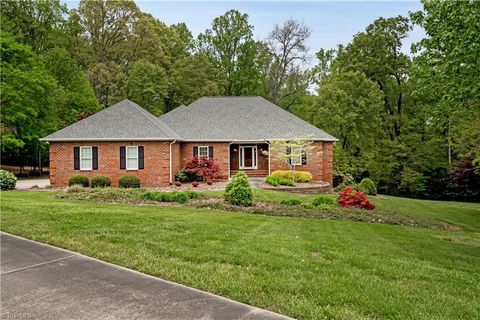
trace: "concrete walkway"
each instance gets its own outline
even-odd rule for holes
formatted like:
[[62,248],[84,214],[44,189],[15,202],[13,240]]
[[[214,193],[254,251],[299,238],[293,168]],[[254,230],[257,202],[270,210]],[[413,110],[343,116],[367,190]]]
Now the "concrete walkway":
[[150,276],[75,253],[1,232],[1,319],[8,319],[168,319],[290,319],[281,315],[240,303],[218,296]]

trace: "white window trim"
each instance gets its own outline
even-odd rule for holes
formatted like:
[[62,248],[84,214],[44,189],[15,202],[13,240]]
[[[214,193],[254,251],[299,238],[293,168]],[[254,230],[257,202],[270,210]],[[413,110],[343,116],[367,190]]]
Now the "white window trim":
[[[89,171],[93,170],[93,150],[92,146],[82,146],[81,145],[79,154],[80,166],[80,170],[85,171]],[[90,149],[90,158],[86,157],[82,157],[82,150],[84,150],[85,149]],[[85,160],[90,160],[91,166],[89,167],[85,167],[83,164],[84,159]]]
[[[125,166],[126,170],[139,170],[139,161],[138,150],[138,146],[126,146],[125,151]],[[136,149],[136,157],[129,157],[128,154],[129,154],[128,151],[129,148],[134,149]],[[129,167],[129,159],[135,159],[137,160],[136,164],[137,163],[136,167]]]
[[298,149],[300,151],[299,154],[301,156],[293,158],[291,157],[290,159],[291,165],[302,165],[303,152],[301,148],[291,148],[291,154],[298,154],[296,153],[298,152],[294,153],[294,149]]
[[207,159],[211,159],[210,158],[209,150],[210,152],[209,146],[198,146],[198,156],[199,158],[203,156],[205,156],[200,153],[201,148],[206,148],[207,151],[206,154]]

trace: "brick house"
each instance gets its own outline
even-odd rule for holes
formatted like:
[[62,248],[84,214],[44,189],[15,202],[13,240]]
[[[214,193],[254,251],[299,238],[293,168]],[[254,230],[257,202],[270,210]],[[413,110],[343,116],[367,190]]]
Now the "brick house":
[[69,177],[76,174],[83,174],[90,178],[101,175],[110,177],[113,186],[118,185],[118,179],[125,174],[132,174],[138,176],[145,187],[168,187],[175,180],[175,173],[182,169],[188,160],[197,155],[212,158],[219,168],[219,179],[227,179],[240,170],[246,172],[250,176],[266,176],[273,170],[288,169],[288,165],[266,155],[271,140],[300,138],[308,136],[313,142],[313,147],[298,163],[297,170],[311,171],[315,180],[332,183],[333,149],[334,137],[311,125],[283,109],[260,97],[202,97],[188,106],[181,106],[159,117],[154,116],[136,104],[128,100],[124,100],[91,116],[49,135],[42,139],[50,144],[50,180],[53,187],[67,186]]

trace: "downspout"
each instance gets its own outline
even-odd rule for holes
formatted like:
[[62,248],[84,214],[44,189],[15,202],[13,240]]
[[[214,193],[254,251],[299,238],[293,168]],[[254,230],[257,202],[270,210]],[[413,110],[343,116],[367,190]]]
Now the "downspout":
[[271,165],[270,150],[270,144],[265,138],[264,140],[265,142],[268,146],[268,175],[271,175]]
[[234,142],[229,142],[228,147],[228,180],[232,179],[231,178],[231,164],[230,157],[231,159],[230,154],[230,148],[233,143]]
[[170,141],[169,148],[169,172],[170,170],[169,179],[170,184],[171,186],[173,182],[172,175],[172,146],[175,142],[176,144],[176,139],[171,142]]

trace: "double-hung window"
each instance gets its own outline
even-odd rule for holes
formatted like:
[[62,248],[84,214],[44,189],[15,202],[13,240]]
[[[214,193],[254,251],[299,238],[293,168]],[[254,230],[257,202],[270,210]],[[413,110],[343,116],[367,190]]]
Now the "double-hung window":
[[92,170],[93,168],[93,156],[92,147],[90,146],[84,146],[80,147],[80,170]]
[[295,148],[291,148],[291,165],[302,165],[302,149],[297,147],[298,148],[293,147]]
[[203,156],[207,158],[210,158],[209,149],[209,147],[207,146],[199,146],[198,149],[198,155],[199,157],[203,157]]
[[126,146],[126,170],[137,170],[140,168],[139,167],[138,146]]

